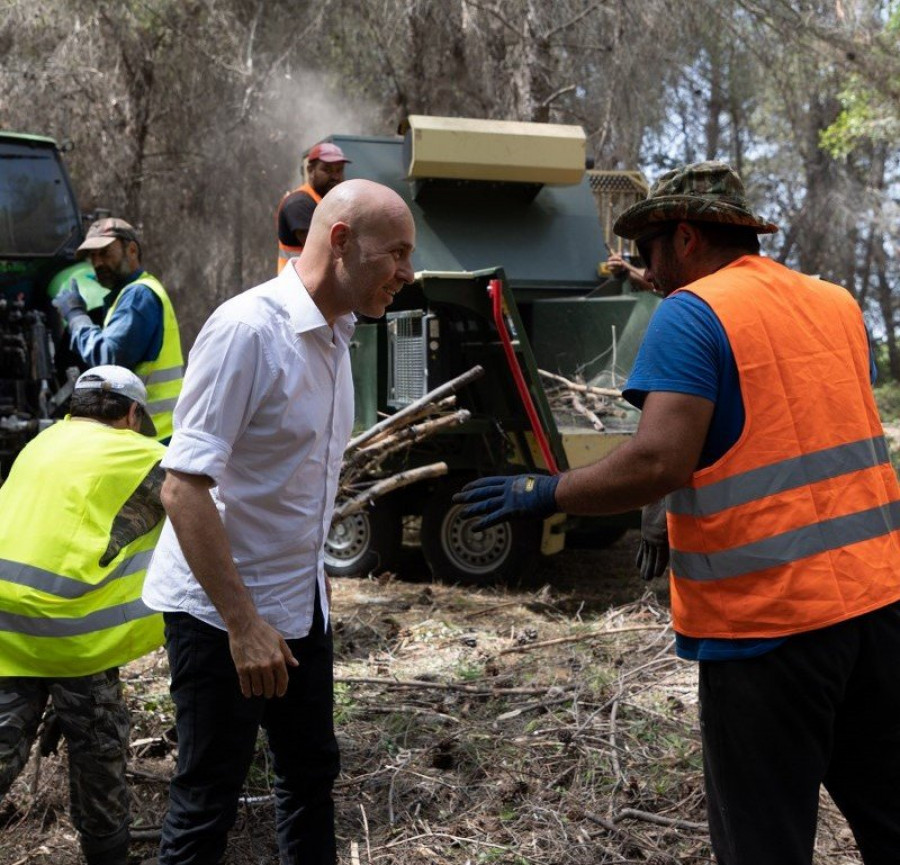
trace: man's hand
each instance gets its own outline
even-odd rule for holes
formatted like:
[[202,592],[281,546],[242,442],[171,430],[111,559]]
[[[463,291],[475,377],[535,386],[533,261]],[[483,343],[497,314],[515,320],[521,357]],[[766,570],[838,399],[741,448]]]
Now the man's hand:
[[607,268],[615,275],[622,275],[627,273],[629,269],[628,263],[619,252],[611,252],[609,257],[605,263]]
[[472,527],[478,531],[482,531],[496,524],[523,517],[544,518],[556,512],[555,492],[560,476],[531,475],[497,476],[482,478],[469,483],[452,498],[454,503],[467,505],[462,512],[464,518],[483,517]]
[[655,502],[642,507],[641,526],[641,540],[636,559],[636,564],[644,580],[649,581],[664,574],[667,569],[669,561],[669,550],[667,529],[665,499]]
[[58,310],[62,318],[67,322],[69,321],[71,316],[77,314],[86,314],[87,312],[85,299],[81,295],[78,289],[77,279],[72,278],[67,288],[58,293],[52,301],[52,305]]
[[288,685],[287,665],[298,666],[299,662],[295,659],[283,637],[258,615],[248,626],[242,629],[229,630],[230,650],[239,678],[242,693],[245,697],[260,696],[267,698],[284,696]]

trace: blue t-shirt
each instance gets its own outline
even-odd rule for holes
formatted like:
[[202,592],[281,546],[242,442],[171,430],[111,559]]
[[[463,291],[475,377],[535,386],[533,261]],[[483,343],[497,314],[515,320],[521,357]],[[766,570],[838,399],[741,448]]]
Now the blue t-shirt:
[[[103,328],[85,321],[72,327],[71,348],[77,352],[88,367],[99,365],[114,364],[133,370],[139,363],[156,359],[161,351],[163,339],[163,311],[161,301],[149,287],[138,282],[124,290],[107,325]],[[126,284],[139,280],[144,270],[140,269],[128,277]],[[119,293],[112,292],[107,297],[105,309],[109,308]]]

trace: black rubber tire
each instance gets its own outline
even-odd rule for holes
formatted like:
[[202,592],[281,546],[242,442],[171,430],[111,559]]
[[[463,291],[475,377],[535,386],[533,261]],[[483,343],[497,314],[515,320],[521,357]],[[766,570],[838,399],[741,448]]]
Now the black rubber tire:
[[364,576],[370,573],[396,569],[399,561],[402,538],[402,519],[396,504],[389,496],[375,501],[368,509],[352,515],[337,523],[333,523],[325,544],[324,556],[326,573],[332,577]]
[[475,532],[471,527],[475,520],[463,519],[460,514],[461,506],[452,503],[452,497],[470,478],[454,478],[440,482],[422,510],[421,543],[424,556],[433,576],[446,580],[470,584],[510,583],[515,584],[526,581],[536,570],[540,557],[542,520],[519,520],[500,524],[481,532]]

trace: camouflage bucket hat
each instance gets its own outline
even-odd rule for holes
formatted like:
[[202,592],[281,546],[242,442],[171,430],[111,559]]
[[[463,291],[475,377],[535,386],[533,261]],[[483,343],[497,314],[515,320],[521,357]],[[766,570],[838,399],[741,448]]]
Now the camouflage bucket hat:
[[721,162],[700,162],[681,167],[663,174],[651,188],[647,198],[624,211],[614,223],[615,234],[627,239],[639,239],[652,224],[682,220],[721,223],[753,228],[757,233],[768,234],[778,232],[778,227],[752,212],[740,177],[730,166]]

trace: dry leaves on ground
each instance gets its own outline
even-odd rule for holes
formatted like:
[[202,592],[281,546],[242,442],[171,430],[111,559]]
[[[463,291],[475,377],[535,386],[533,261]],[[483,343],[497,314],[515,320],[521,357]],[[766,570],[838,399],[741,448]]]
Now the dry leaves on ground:
[[[664,585],[648,591],[633,572],[634,532],[607,551],[568,551],[541,566],[541,588],[474,588],[398,580],[389,574],[373,580],[335,580],[336,714],[344,768],[336,792],[339,865],[487,865],[592,865],[636,863],[699,865],[712,862],[705,822],[694,666],[675,659]],[[164,653],[159,652],[125,669],[133,721],[131,773],[135,814],[133,862],[153,854],[175,750]],[[61,754],[30,763],[0,811],[0,862],[19,865],[75,865],[78,845],[67,816],[65,748]],[[276,863],[269,767],[261,745],[229,843],[228,864]],[[851,865],[859,862],[845,824],[824,795],[816,865]]]

